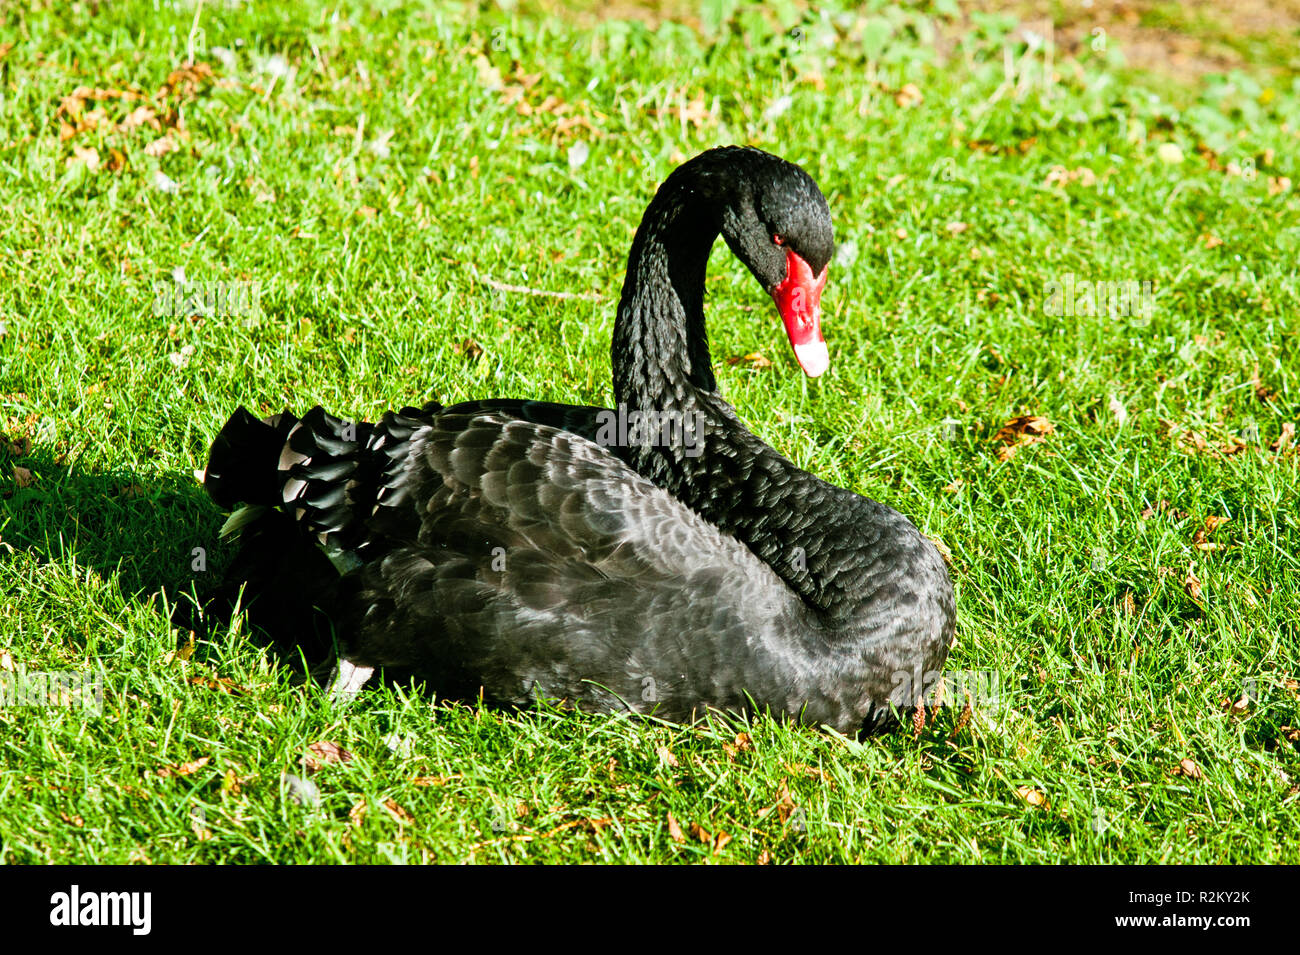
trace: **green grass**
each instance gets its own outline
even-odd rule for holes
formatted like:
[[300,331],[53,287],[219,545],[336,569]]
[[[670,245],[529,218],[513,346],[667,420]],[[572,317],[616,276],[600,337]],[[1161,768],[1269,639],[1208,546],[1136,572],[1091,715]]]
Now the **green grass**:
[[[1300,80],[1261,89],[1248,76],[1214,77],[1169,99],[1103,55],[1055,65],[1060,82],[1043,86],[1043,59],[989,20],[942,60],[931,41],[934,14],[872,4],[866,13],[721,3],[702,30],[613,22],[588,26],[469,5],[204,4],[195,57],[212,71],[167,79],[187,58],[193,4],[36,5],[0,12],[12,48],[0,60],[0,431],[0,667],[104,673],[102,715],[61,707],[0,707],[0,862],[610,861],[1297,862],[1300,822],[1298,456],[1268,447],[1300,413],[1296,317],[1300,198]],[[186,609],[215,586],[228,555],[215,538],[223,517],[190,477],[227,414],[240,402],[262,413],[321,402],[339,415],[370,416],[403,404],[499,395],[606,404],[611,326],[627,248],[646,201],[676,163],[711,145],[753,143],[805,166],[828,195],[841,248],[823,302],[833,370],[815,383],[799,375],[770,304],[720,242],[710,272],[709,325],[721,386],[752,429],[803,467],[900,509],[950,549],[960,619],[950,669],[996,674],[1002,696],[964,722],[948,707],[926,728],[859,742],[763,721],[686,728],[591,716],[434,704],[415,689],[368,689],[346,713],[250,638],[243,621],[191,617],[199,639],[186,660]],[[1048,316],[1045,287],[1066,277],[1154,283],[1150,319]],[[259,314],[155,315],[154,295],[179,268],[191,281],[261,283]],[[283,779],[319,740],[354,754],[311,775],[320,801],[295,802]],[[1046,415],[1055,431],[1000,461],[995,432],[1018,414]],[[486,281],[599,294],[602,300],[560,300],[494,291]],[[141,95],[93,100],[78,109],[68,98],[79,86]],[[758,350],[774,363],[758,369],[723,361]],[[100,168],[72,161],[75,149],[96,149]],[[1158,159],[1162,143],[1180,146],[1181,165]],[[568,149],[581,140],[590,157],[571,169]],[[1197,547],[1207,517],[1229,519]],[[127,122],[140,105],[160,124]],[[1020,72],[1007,85],[1005,46]],[[908,83],[924,100],[899,104]],[[1251,686],[1245,712],[1227,710]]]

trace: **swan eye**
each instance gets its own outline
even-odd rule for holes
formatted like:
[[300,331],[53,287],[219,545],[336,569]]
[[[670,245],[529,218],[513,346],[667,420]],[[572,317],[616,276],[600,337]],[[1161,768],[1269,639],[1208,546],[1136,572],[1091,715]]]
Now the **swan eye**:
[[772,240],[775,245],[780,246],[784,245],[786,240],[784,236],[779,233],[774,233],[772,236]]

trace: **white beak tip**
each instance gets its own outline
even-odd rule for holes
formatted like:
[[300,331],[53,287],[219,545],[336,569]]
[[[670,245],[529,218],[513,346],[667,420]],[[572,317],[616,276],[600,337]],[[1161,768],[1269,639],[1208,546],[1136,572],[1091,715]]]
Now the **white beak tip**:
[[827,344],[822,340],[801,344],[797,344],[793,346],[796,359],[806,375],[811,378],[819,377],[829,368],[830,362]]

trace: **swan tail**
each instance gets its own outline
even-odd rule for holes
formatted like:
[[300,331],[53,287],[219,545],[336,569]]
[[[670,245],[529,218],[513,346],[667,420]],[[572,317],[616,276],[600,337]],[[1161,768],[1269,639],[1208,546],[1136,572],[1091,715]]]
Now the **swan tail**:
[[[211,499],[228,510],[241,503],[247,506],[233,514],[221,531],[224,538],[239,537],[260,518],[262,509],[277,507],[293,517],[300,531],[315,538],[342,574],[360,562],[353,549],[366,538],[365,524],[373,512],[377,495],[391,461],[388,447],[395,438],[391,412],[380,424],[337,418],[318,405],[299,418],[287,412],[260,420],[240,406],[214,439],[203,481]],[[442,408],[433,402],[421,409],[403,409],[402,415],[432,415]]]

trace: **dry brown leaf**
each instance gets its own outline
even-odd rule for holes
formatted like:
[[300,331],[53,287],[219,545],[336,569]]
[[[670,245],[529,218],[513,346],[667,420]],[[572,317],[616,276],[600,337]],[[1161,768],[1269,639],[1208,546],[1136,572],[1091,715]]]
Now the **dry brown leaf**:
[[84,827],[84,818],[79,815],[70,815],[64,812],[60,812],[60,818],[66,823],[74,826],[78,828]]
[[1290,190],[1292,186],[1291,178],[1284,176],[1277,177],[1269,176],[1267,180],[1267,185],[1268,195],[1272,197]]
[[377,215],[378,210],[374,206],[363,205],[357,209],[357,215],[363,218],[370,219],[374,219]]
[[1197,603],[1203,603],[1203,598],[1202,581],[1196,577],[1194,572],[1195,564],[1191,563],[1183,579],[1183,584],[1184,588],[1190,597]]
[[155,774],[160,778],[181,777],[190,775],[207,765],[210,761],[210,757],[202,757],[194,761],[162,767],[155,770]]
[[454,353],[463,355],[471,360],[476,360],[484,354],[484,349],[478,342],[471,338],[467,338],[453,344],[452,348]]
[[363,824],[368,811],[368,804],[366,800],[362,799],[353,805],[349,811],[349,823],[354,827],[359,827]]
[[1047,800],[1045,794],[1036,788],[1027,786],[1022,786],[1017,788],[1017,796],[1030,805],[1036,807],[1046,806]]
[[1072,170],[1060,165],[1052,165],[1044,181],[1044,185],[1065,187],[1076,182],[1083,187],[1090,187],[1096,184],[1096,174],[1088,167],[1082,167]]
[[148,125],[155,130],[161,130],[161,124],[158,119],[156,112],[148,106],[142,105],[137,107],[122,120],[117,129],[122,132],[128,132],[140,126]]
[[1196,780],[1200,780],[1204,778],[1203,770],[1190,758],[1183,758],[1177,767],[1173,771],[1175,775],[1183,775]]
[[234,769],[229,769],[223,776],[221,786],[222,790],[233,795],[238,795],[241,790],[241,781],[238,775]]
[[960,221],[955,221],[947,224],[945,228],[951,234],[956,235],[965,232],[969,227],[967,223]]
[[1290,452],[1295,447],[1296,430],[1296,426],[1294,422],[1287,421],[1282,424],[1279,436],[1270,444],[1270,448],[1273,452],[1281,454]]
[[756,861],[756,865],[767,865],[771,864],[773,859],[772,855],[769,850],[764,849],[759,855]]
[[797,807],[789,790],[787,779],[783,778],[778,787],[774,806],[782,823],[786,823],[794,813]]
[[1230,698],[1225,698],[1221,700],[1221,704],[1226,711],[1233,715],[1243,715],[1249,711],[1251,701],[1249,695],[1243,692],[1241,696],[1235,701]]
[[157,158],[172,152],[178,151],[179,147],[170,134],[165,134],[145,146],[144,151],[146,155]]
[[461,778],[461,774],[452,774],[450,775],[428,775],[415,777],[410,780],[413,785],[421,787],[436,786],[442,786],[453,780]]
[[680,844],[685,842],[686,838],[677,820],[670,811],[667,815],[667,822],[669,834],[673,842]]
[[742,365],[754,369],[761,369],[770,367],[773,363],[759,352],[753,352],[742,356],[732,356],[727,359],[727,364],[733,366]]
[[894,94],[895,101],[898,106],[902,108],[911,108],[920,105],[924,100],[924,96],[920,89],[914,84],[908,82]]
[[1022,415],[1008,421],[994,436],[994,441],[1002,444],[997,453],[999,461],[1007,461],[1022,447],[1044,441],[1048,435],[1054,434],[1054,427],[1047,417],[1039,415]]
[[1198,241],[1208,250],[1213,249],[1224,244],[1225,241],[1209,233],[1203,233],[1198,237]]
[[332,741],[318,741],[310,744],[307,748],[310,753],[301,760],[308,772],[315,772],[330,764],[345,763],[350,761],[355,757],[350,752]]
[[13,466],[13,474],[15,482],[19,488],[25,488],[31,486],[34,482],[34,476],[32,471],[24,467],[18,466]]
[[661,745],[656,748],[657,755],[661,764],[673,768],[678,768],[680,765],[679,761],[667,746]]
[[200,676],[194,676],[187,679],[187,683],[198,686],[202,686],[211,689],[234,695],[240,694],[244,692],[243,688],[230,679],[220,677],[212,678]]
[[1210,515],[1206,517],[1203,527],[1197,529],[1193,536],[1193,544],[1196,549],[1203,551],[1212,551],[1222,549],[1220,544],[1209,542],[1208,538],[1220,526],[1229,520],[1229,518],[1214,515]]
[[402,807],[393,798],[386,798],[383,804],[385,808],[399,824],[406,825],[413,824],[416,818],[408,811]]

